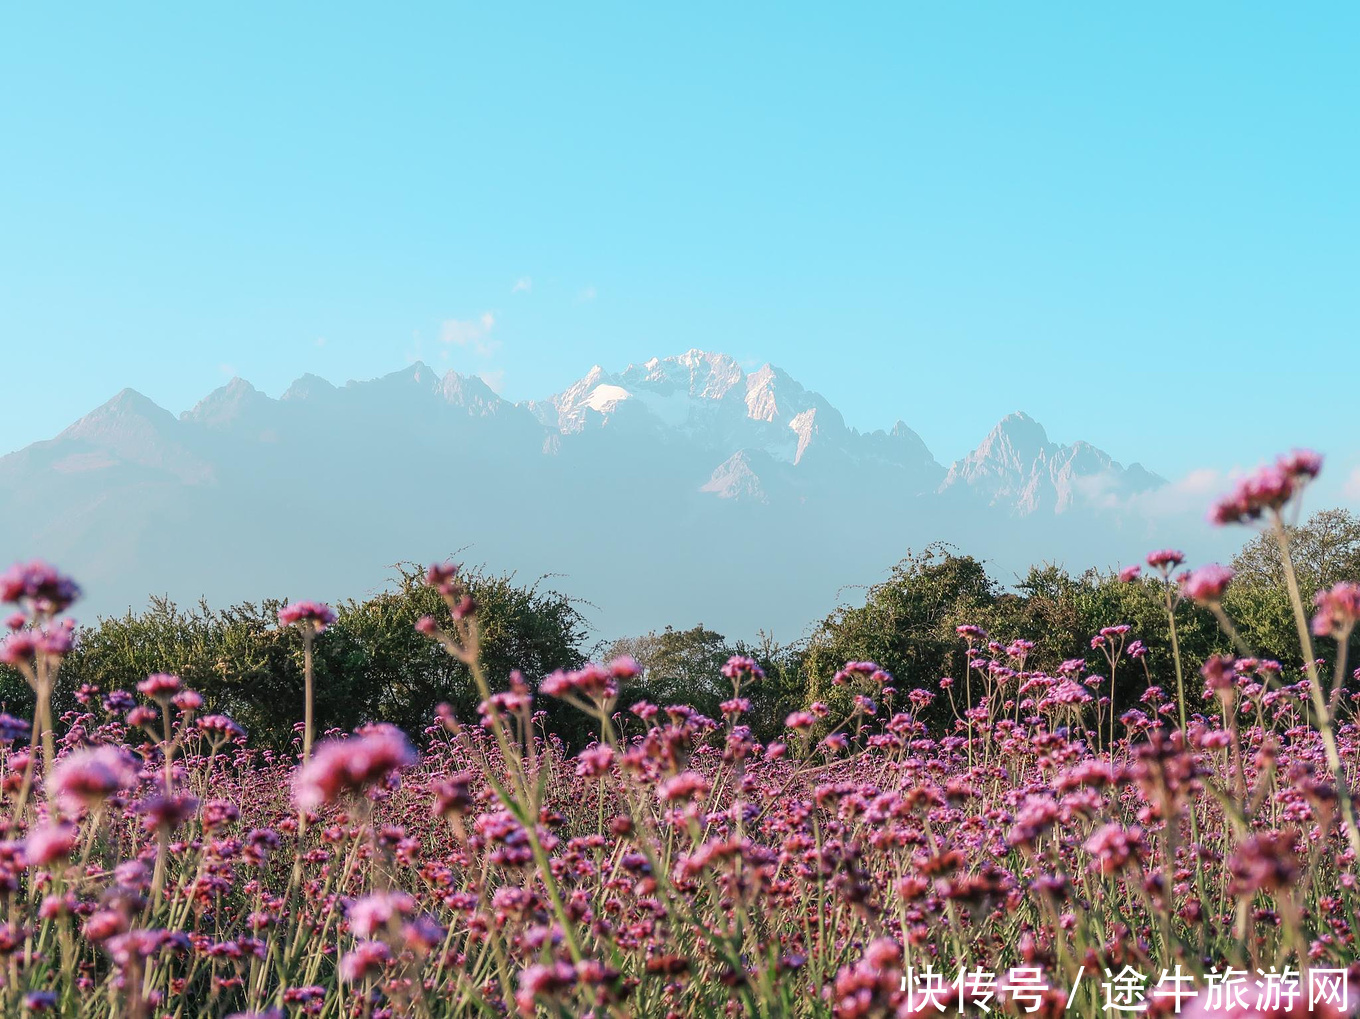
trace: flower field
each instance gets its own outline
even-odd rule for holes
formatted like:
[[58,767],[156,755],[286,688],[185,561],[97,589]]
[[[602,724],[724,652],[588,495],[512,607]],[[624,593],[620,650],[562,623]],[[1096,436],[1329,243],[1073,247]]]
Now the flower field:
[[[15,606],[0,658],[30,681],[37,705],[32,720],[0,715],[1,843],[0,1009],[5,1015],[118,1016],[785,1016],[851,1018],[913,1015],[1349,1015],[1357,1003],[1357,733],[1345,651],[1360,614],[1360,586],[1342,583],[1309,599],[1293,578],[1284,521],[1321,462],[1298,452],[1248,478],[1212,510],[1219,523],[1259,522],[1280,539],[1306,669],[1297,674],[1240,646],[1235,656],[1181,662],[1174,619],[1186,601],[1210,608],[1233,640],[1242,643],[1220,603],[1232,573],[1214,565],[1183,573],[1184,554],[1165,549],[1125,572],[1167,610],[1177,688],[1147,684],[1136,704],[1113,704],[1114,676],[1144,675],[1140,636],[1117,619],[1091,637],[1090,654],[1048,673],[1026,669],[1034,644],[961,625],[967,673],[905,690],[873,662],[847,662],[833,679],[854,706],[841,718],[817,702],[789,715],[783,737],[761,744],[743,724],[764,678],[754,660],[735,656],[722,670],[732,694],[714,719],[683,705],[619,704],[618,689],[641,668],[628,658],[492,688],[478,662],[478,609],[451,563],[431,566],[426,578],[446,608],[416,628],[470,668],[483,699],[477,718],[441,711],[422,733],[404,733],[378,719],[353,733],[313,733],[311,652],[335,617],[323,603],[292,602],[278,622],[302,633],[306,690],[293,754],[266,751],[173,674],[151,674],[133,690],[80,689],[78,710],[53,719],[52,698],[75,633],[65,614],[80,594],[74,582],[44,563],[19,564],[0,578],[0,596]],[[568,703],[591,719],[597,741],[570,753],[536,709],[547,698]],[[917,714],[949,704],[953,728],[928,727]]]

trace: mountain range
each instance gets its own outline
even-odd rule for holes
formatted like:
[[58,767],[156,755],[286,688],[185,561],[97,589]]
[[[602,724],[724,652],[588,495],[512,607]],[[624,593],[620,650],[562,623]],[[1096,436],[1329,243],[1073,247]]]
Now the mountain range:
[[178,417],[127,388],[56,436],[0,458],[0,562],[40,555],[77,574],[89,594],[84,613],[110,613],[144,605],[150,593],[217,604],[262,596],[335,598],[365,594],[384,585],[394,563],[455,556],[580,596],[588,619],[605,636],[702,621],[735,637],[766,629],[787,640],[909,551],[941,539],[987,559],[1002,581],[1038,560],[1102,566],[1144,548],[1152,526],[1131,506],[1165,482],[1138,464],[1122,465],[1088,443],[1057,444],[1024,412],[1006,415],[967,457],[945,468],[903,421],[886,431],[858,432],[827,400],[770,364],[749,372],[729,355],[692,350],[609,373],[597,365],[566,390],[541,400],[507,402],[477,377],[437,373],[421,362],[380,378],[337,387],[314,375],[302,376],[276,400],[236,377]]

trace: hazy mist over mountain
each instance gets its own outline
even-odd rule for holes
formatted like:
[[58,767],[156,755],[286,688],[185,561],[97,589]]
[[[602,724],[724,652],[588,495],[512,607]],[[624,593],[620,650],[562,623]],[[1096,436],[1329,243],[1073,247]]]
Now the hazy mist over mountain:
[[1032,562],[1056,561],[1074,570],[1132,560],[1154,543],[1207,535],[1201,512],[1165,498],[1167,482],[1139,464],[1122,465],[1088,443],[1057,444],[1025,413],[1008,414],[964,460],[942,466],[907,423],[867,434],[848,428],[836,407],[771,364],[749,372],[730,356],[692,350],[610,372],[597,365],[561,393],[517,404],[503,400],[479,378],[437,373],[420,362],[381,378],[338,386],[304,375],[276,400],[235,378],[178,418],[128,388],[57,435],[0,459],[0,561],[39,555],[76,568],[87,591],[85,618],[144,605],[150,593],[217,604],[266,596],[335,598],[364,595],[384,585],[394,562],[451,556],[546,583],[589,602],[586,614],[603,637],[701,621],[739,638],[763,629],[789,640],[912,549],[940,539],[987,560],[994,577],[1009,583]]

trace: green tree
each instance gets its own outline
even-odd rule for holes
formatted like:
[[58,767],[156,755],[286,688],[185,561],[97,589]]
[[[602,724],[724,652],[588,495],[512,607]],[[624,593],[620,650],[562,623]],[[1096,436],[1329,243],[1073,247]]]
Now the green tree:
[[[1305,596],[1343,580],[1360,581],[1360,518],[1345,508],[1333,508],[1314,512],[1304,524],[1286,527],[1293,562],[1301,590]],[[1275,536],[1263,530],[1246,543],[1230,563],[1238,582],[1253,586],[1284,588],[1284,577],[1281,554]]]
[[[829,681],[846,660],[874,661],[894,675],[897,689],[904,692],[918,686],[936,690],[938,680],[945,675],[963,676],[964,648],[955,631],[956,625],[976,621],[996,600],[998,591],[981,562],[970,556],[959,556],[944,544],[932,544],[921,553],[909,554],[894,566],[888,579],[870,588],[864,605],[840,608],[821,623],[809,641],[802,663],[807,679],[809,698],[829,703],[835,715],[848,708],[848,696]],[[948,707],[937,701],[935,713],[941,721]]]
[[[130,688],[152,671],[175,672],[206,698],[207,710],[227,712],[251,733],[253,741],[281,748],[289,743],[302,709],[302,641],[295,629],[277,627],[278,600],[244,603],[219,611],[202,604],[190,611],[159,598],[145,611],[107,620],[81,633],[77,648],[63,665],[61,686],[66,708],[74,705],[73,692],[82,684],[93,684],[105,691]],[[382,719],[416,733],[429,724],[436,705],[447,701],[462,720],[475,720],[478,697],[466,668],[414,629],[417,618],[446,611],[437,593],[423,585],[421,570],[409,563],[399,567],[394,589],[365,600],[348,600],[337,605],[337,622],[315,640],[317,732]],[[534,683],[556,668],[578,668],[584,661],[585,622],[571,599],[536,585],[520,585],[511,577],[472,570],[463,579],[477,604],[483,662],[492,681],[504,687],[515,668]],[[556,715],[556,705],[543,705]]]
[[738,650],[721,634],[700,624],[681,631],[668,626],[662,631],[618,639],[608,648],[608,658],[630,655],[643,667],[641,681],[624,692],[619,701],[626,706],[640,697],[661,705],[683,703],[715,718],[719,713],[718,705],[730,694],[730,687],[721,675],[722,666]]
[[805,707],[809,701],[808,673],[805,667],[806,645],[802,642],[782,645],[762,631],[753,643],[738,642],[736,652],[754,659],[765,674],[765,678],[751,688],[749,695],[753,708],[745,720],[758,738],[767,742],[786,734],[785,720],[791,712]]
[[[1263,532],[1248,541],[1230,563],[1235,573],[1224,600],[1224,607],[1255,654],[1295,666],[1303,664],[1295,624],[1285,585],[1282,558],[1274,535]],[[1340,581],[1360,581],[1360,519],[1348,510],[1336,508],[1315,512],[1305,523],[1285,528],[1299,584],[1305,598]],[[1328,658],[1336,652],[1330,641],[1320,641],[1315,652]],[[1353,659],[1357,646],[1354,642],[1350,651]]]

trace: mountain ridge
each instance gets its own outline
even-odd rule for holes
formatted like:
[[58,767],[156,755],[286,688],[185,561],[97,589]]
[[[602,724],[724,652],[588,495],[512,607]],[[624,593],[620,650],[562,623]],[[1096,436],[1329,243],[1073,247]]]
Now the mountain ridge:
[[[860,433],[824,397],[770,363],[748,371],[729,355],[694,349],[609,371],[598,364],[562,390],[539,400],[507,401],[480,379],[416,362],[380,377],[337,385],[303,374],[276,399],[234,377],[177,417],[133,389],[122,390],[55,436],[0,458],[0,557],[92,558],[88,590],[109,590],[95,605],[98,612],[139,604],[150,591],[223,599],[308,592],[333,597],[372,588],[392,561],[443,556],[471,542],[477,555],[500,568],[565,574],[571,588],[601,607],[600,627],[618,632],[700,616],[741,632],[813,619],[842,585],[868,580],[910,546],[944,538],[1004,558],[1053,541],[1075,562],[1089,563],[1099,536],[1141,528],[1122,505],[1165,482],[1136,463],[1124,466],[1085,441],[1059,445],[1023,411],[1005,416],[971,453],[945,468],[908,424]],[[702,584],[735,569],[770,577],[764,605],[725,590],[697,593]],[[615,589],[633,570],[679,580],[631,598]],[[52,506],[62,526],[34,522]],[[138,535],[134,555],[119,533]]]

